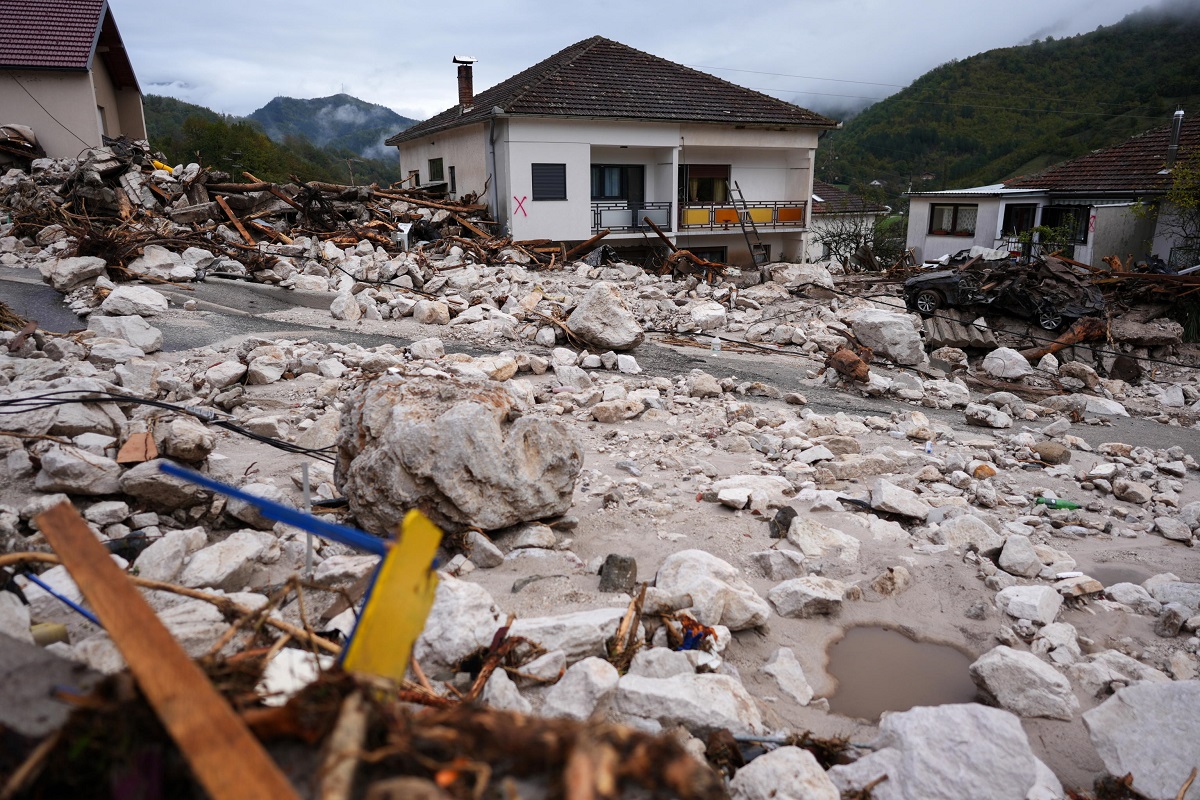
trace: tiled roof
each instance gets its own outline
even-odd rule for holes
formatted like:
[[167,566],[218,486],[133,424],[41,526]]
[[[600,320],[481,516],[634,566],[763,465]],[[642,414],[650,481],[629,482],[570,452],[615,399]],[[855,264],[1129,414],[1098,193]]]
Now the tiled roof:
[[0,68],[14,68],[88,70],[107,5],[106,0],[0,0]]
[[513,77],[475,95],[472,106],[464,113],[457,105],[386,140],[390,146],[439,131],[488,118],[497,106],[506,114],[617,118],[680,122],[717,122],[733,125],[788,127],[808,126],[835,127],[837,122],[808,110],[601,37],[596,36],[570,46]]
[[[1057,192],[1099,193],[1124,192],[1136,194],[1162,192],[1170,185],[1170,174],[1159,174],[1164,169],[1170,137],[1171,125],[1137,135],[1123,143],[1052,167],[1038,175],[1019,178],[1005,183],[1010,188],[1034,188]],[[1185,117],[1182,125],[1177,162],[1200,154],[1200,117]]]
[[862,197],[843,190],[836,186],[818,181],[814,181],[813,192],[812,210],[813,214],[884,213],[888,210],[886,206],[871,202]]

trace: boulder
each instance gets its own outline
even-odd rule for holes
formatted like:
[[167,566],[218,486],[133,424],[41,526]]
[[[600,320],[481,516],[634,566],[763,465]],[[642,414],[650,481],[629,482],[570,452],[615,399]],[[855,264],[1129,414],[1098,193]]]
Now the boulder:
[[[270,530],[276,523],[262,514],[258,507],[247,501],[237,498],[230,498],[226,505],[226,513],[243,523],[260,530]],[[271,484],[253,482],[240,487],[242,491],[252,496],[262,498],[284,506],[293,506],[290,496],[280,488]]]
[[880,309],[865,309],[849,315],[848,320],[858,341],[870,348],[878,355],[883,355],[902,365],[917,365],[927,360],[920,333],[921,327],[916,317],[908,314]]
[[1000,568],[1013,575],[1029,578],[1037,576],[1044,566],[1028,537],[1020,534],[1013,534],[1008,537],[1000,554],[998,561]]
[[67,292],[79,285],[105,274],[107,266],[105,260],[97,257],[84,256],[41,261],[39,267],[43,280],[60,292]]
[[944,521],[938,527],[932,534],[932,540],[938,544],[944,544],[957,548],[967,548],[976,550],[983,555],[990,556],[1000,552],[1005,540],[980,518],[970,514],[964,514]]
[[119,490],[122,468],[112,459],[68,445],[53,445],[41,456],[41,470],[36,477],[34,487],[40,492],[63,492],[71,494],[94,495],[114,494]]
[[765,267],[771,280],[792,288],[797,288],[807,286],[815,286],[826,289],[834,289],[834,283],[832,275],[825,266],[818,264],[796,264],[780,262],[770,264]]
[[216,438],[214,433],[201,423],[192,417],[178,417],[171,420],[164,426],[156,426],[156,434],[161,432],[160,450],[169,457],[190,463],[202,462],[216,447]]
[[161,331],[151,326],[140,316],[108,316],[92,315],[88,321],[88,329],[95,332],[101,336],[121,339],[145,353],[152,353],[161,349],[163,340]]
[[1118,500],[1138,504],[1148,503],[1153,498],[1153,490],[1147,484],[1122,477],[1115,479],[1112,483],[1113,494]]
[[931,507],[928,503],[920,498],[913,492],[897,486],[884,478],[877,478],[871,487],[871,508],[923,521],[928,517]]
[[[1150,800],[1175,800],[1194,767],[1200,764],[1200,681],[1188,680],[1165,683],[1139,683],[1121,689],[1099,706],[1082,714],[1085,727],[1109,774],[1117,777],[1132,774],[1132,788]],[[1188,800],[1200,800],[1200,782],[1194,782],[1184,797]]]
[[413,308],[412,316],[415,321],[424,324],[447,325],[450,321],[449,305],[441,301],[423,299],[416,302]]
[[603,658],[589,657],[576,663],[566,670],[561,679],[546,692],[541,712],[543,716],[584,720],[590,717],[600,703],[611,694],[616,687],[620,677],[615,667]]
[[772,655],[763,668],[763,672],[773,677],[782,692],[791,698],[800,705],[805,706],[812,700],[814,692],[807,679],[802,667],[796,658],[791,648],[781,647]]
[[518,689],[505,670],[497,669],[492,674],[485,685],[481,698],[483,703],[493,708],[524,714],[530,714],[533,709],[529,701],[522,696]]
[[667,678],[652,678],[628,674],[620,678],[611,705],[618,716],[636,721],[655,721],[664,728],[681,725],[697,736],[705,736],[723,728],[735,734],[758,733],[763,727],[761,715],[753,698],[741,683],[730,675],[710,674],[677,675]]
[[982,427],[997,428],[1010,428],[1013,424],[1012,416],[992,406],[978,403],[968,403],[964,410],[964,417],[968,424]]
[[510,627],[510,635],[523,637],[540,644],[545,651],[563,651],[567,664],[572,664],[589,657],[606,655],[606,641],[615,634],[626,609],[623,605],[619,608],[604,608],[568,613],[555,616],[517,619]]
[[223,541],[200,550],[194,554],[180,576],[181,585],[196,588],[217,588],[229,591],[239,591],[244,587],[254,568],[257,560],[265,551],[263,535],[253,531],[236,531]]
[[684,550],[668,556],[658,570],[655,585],[661,591],[669,595],[689,595],[692,601],[691,612],[700,623],[706,625],[723,625],[735,631],[754,627],[764,624],[770,615],[770,607],[741,576],[740,571],[720,558],[701,550]]
[[1071,688],[1070,682],[1054,668],[1031,653],[1001,645],[994,648],[970,665],[970,673],[976,685],[994,699],[1000,707],[1024,717],[1041,717],[1066,720],[1071,720],[1079,709],[1079,703]]
[[1033,368],[1025,357],[1017,350],[1005,347],[999,347],[992,351],[984,358],[982,366],[984,371],[991,377],[1009,380],[1018,380],[1034,372]]
[[214,389],[224,389],[240,381],[247,371],[246,366],[235,359],[222,362],[211,367],[204,374],[205,381]]
[[168,311],[168,303],[165,296],[149,287],[133,285],[121,285],[113,289],[100,305],[100,309],[104,314],[112,316],[154,316]]
[[775,581],[782,581],[803,576],[807,573],[804,555],[794,551],[781,549],[761,551],[750,554],[750,558],[766,578]]
[[737,771],[729,786],[731,800],[839,800],[841,793],[809,750],[793,746],[783,746],[758,757]]
[[490,645],[497,629],[504,625],[504,619],[488,592],[480,586],[441,573],[433,605],[421,634],[414,646],[413,655],[431,677],[453,673],[458,663],[475,652]]
[[786,534],[788,541],[795,545],[806,558],[819,559],[835,553],[840,560],[848,562],[858,562],[861,543],[856,537],[826,525],[807,515],[800,515],[793,519]]
[[645,336],[641,326],[616,285],[606,281],[600,281],[591,285],[568,318],[566,324],[569,329],[584,341],[598,348],[619,351],[632,349],[642,342]]
[[702,330],[711,330],[724,327],[726,320],[726,309],[719,303],[712,300],[699,303],[691,308],[689,313],[692,323]]
[[583,465],[582,449],[574,434],[559,421],[527,416],[515,417],[514,397],[500,384],[445,378],[415,378],[387,375],[371,382],[349,399],[342,421],[334,478],[361,527],[388,536],[408,509],[420,507],[442,528],[452,532],[475,526],[489,531],[564,513],[570,508],[575,484]]
[[811,575],[786,581],[777,585],[769,591],[768,598],[779,614],[785,617],[807,618],[822,615],[833,615],[839,612],[847,587],[843,582],[829,578]]
[[[870,791],[876,800],[1022,800],[1062,797],[1062,788],[1034,754],[1018,717],[1006,711],[977,704],[960,704],[916,708],[883,716],[875,751],[850,764],[831,767],[828,773],[841,792],[858,791],[884,775],[888,776]],[[1033,794],[1038,787],[1048,790],[1049,794]]]
[[1033,586],[1011,586],[1001,590],[996,597],[997,605],[1007,614],[1016,619],[1027,619],[1042,625],[1053,623],[1063,603],[1063,598],[1053,587],[1041,585]]
[[166,459],[155,459],[135,466],[124,473],[120,478],[119,487],[121,491],[138,499],[157,509],[174,510],[180,508],[188,508],[208,502],[211,496],[208,492],[197,485],[163,473],[159,467]]

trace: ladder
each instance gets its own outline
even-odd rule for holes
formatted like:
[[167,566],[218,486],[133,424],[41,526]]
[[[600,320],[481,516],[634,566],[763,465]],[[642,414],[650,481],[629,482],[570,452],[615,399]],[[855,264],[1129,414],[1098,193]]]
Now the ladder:
[[755,265],[765,264],[768,259],[767,247],[762,242],[755,224],[738,183],[734,181],[731,188],[727,180],[726,185],[727,191],[733,201],[740,225]]

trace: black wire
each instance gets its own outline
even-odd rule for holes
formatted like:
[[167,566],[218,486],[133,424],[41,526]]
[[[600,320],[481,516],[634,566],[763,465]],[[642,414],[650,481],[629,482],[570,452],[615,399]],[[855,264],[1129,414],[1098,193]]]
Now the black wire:
[[[331,448],[308,448],[253,432],[227,419],[222,419],[212,410],[189,406],[181,406],[165,402],[104,391],[66,389],[16,398],[0,398],[0,415],[25,413],[73,403],[136,403],[187,414],[202,421],[290,453],[307,456],[329,463],[335,463]],[[73,398],[65,395],[91,395]]]

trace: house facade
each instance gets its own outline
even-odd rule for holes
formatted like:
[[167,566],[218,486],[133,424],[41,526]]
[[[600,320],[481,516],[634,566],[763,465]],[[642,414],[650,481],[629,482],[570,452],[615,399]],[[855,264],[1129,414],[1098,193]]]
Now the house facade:
[[107,0],[0,0],[0,125],[21,125],[32,129],[42,149],[51,157],[75,156],[84,149],[101,145],[103,136],[140,139],[146,136],[141,91]]
[[811,220],[804,261],[819,262],[826,261],[835,256],[834,250],[843,248],[852,238],[869,243],[875,224],[892,211],[889,207],[873,202],[828,183],[814,181],[811,198]]
[[751,220],[770,260],[798,260],[803,256],[818,134],[838,123],[800,108],[598,36],[571,46],[506,81],[474,95],[470,63],[459,64],[459,104],[390,138],[386,144],[398,146],[401,166],[421,184],[439,183],[455,198],[469,192],[482,194],[504,232],[519,240],[584,241],[603,230],[611,231],[603,242],[614,248],[656,246],[660,241],[644,220],[648,219],[676,244],[710,260],[753,263],[740,219]]
[[1184,241],[1171,221],[1172,209],[1165,207],[1150,215],[1138,210],[1140,206],[1160,200],[1170,187],[1174,166],[1200,154],[1200,119],[1187,119],[1179,111],[1169,126],[1149,131],[1125,142],[1049,168],[1041,174],[987,186],[943,191],[909,193],[908,246],[916,248],[916,259],[929,261],[976,246],[1019,251],[1019,236],[1040,225],[1069,230],[1069,242],[1054,243],[1074,259],[1101,268],[1105,256],[1145,258],[1156,255],[1179,269],[1200,262],[1200,243]]

